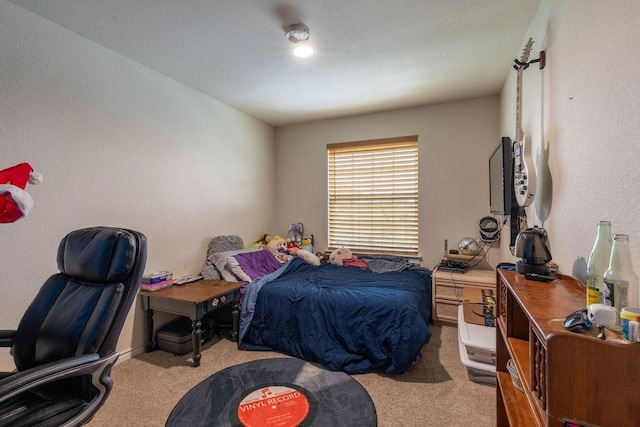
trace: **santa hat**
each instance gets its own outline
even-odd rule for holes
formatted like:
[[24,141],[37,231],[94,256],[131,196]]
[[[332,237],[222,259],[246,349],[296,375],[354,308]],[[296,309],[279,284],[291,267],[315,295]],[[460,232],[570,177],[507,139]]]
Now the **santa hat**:
[[0,223],[10,223],[14,222],[28,214],[33,206],[34,202],[32,198],[25,190],[27,183],[35,185],[43,181],[41,174],[34,172],[32,167],[27,163],[22,163],[0,171]]

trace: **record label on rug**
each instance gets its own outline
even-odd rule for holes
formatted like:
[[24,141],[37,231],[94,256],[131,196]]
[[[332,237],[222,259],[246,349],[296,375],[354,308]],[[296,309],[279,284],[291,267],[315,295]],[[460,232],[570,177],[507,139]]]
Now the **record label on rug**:
[[306,396],[300,391],[294,388],[274,385],[265,387],[251,392],[240,401],[237,413],[239,421],[246,427],[291,427],[296,426],[303,422],[309,413],[309,402]]

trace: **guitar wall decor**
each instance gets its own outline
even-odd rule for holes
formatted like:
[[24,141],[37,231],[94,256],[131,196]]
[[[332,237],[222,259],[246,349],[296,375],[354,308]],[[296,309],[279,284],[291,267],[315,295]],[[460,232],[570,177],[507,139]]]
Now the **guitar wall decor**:
[[530,64],[528,61],[532,46],[534,42],[530,37],[524,49],[520,60],[514,59],[514,68],[517,72],[517,94],[516,117],[517,124],[516,129],[516,139],[513,146],[514,152],[514,191],[517,203],[522,207],[527,207],[533,202],[535,193],[536,183],[535,170],[533,164],[531,153],[531,142],[530,135],[524,133],[522,126],[522,76],[523,72]]

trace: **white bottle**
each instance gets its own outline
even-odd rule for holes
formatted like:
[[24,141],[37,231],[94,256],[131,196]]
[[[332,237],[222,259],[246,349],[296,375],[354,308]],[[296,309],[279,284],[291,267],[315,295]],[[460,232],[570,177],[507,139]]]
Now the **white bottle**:
[[603,304],[615,307],[617,312],[617,320],[615,325],[608,327],[615,331],[621,331],[620,318],[619,313],[623,307],[638,305],[638,277],[632,268],[631,256],[629,245],[629,236],[624,234],[615,234],[613,241],[613,245],[609,265],[609,267],[604,274],[603,281],[602,294]]

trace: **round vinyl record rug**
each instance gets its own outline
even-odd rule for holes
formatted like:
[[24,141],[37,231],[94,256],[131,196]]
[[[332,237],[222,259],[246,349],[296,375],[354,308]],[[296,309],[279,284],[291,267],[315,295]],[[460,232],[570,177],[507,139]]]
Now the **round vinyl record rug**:
[[215,426],[260,427],[328,426],[373,427],[378,425],[375,406],[365,389],[355,380],[344,372],[330,371],[296,358],[271,358],[241,364],[224,369],[206,379],[189,391],[173,409],[167,421],[166,426]]

